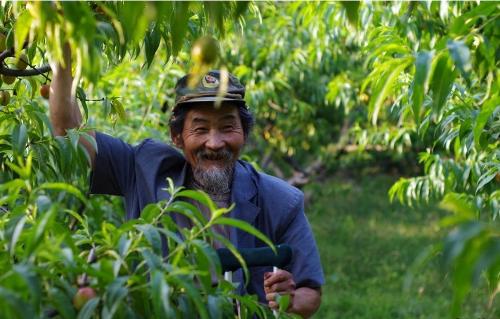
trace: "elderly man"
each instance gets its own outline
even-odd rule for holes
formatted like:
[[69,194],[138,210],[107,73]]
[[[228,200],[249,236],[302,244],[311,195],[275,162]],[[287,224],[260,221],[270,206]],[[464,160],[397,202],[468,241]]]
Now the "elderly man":
[[[265,234],[276,244],[289,244],[293,250],[293,259],[288,268],[273,273],[270,268],[260,267],[250,269],[250,284],[242,292],[257,294],[261,302],[267,302],[274,309],[277,305],[274,300],[277,293],[291,294],[289,311],[308,318],[319,308],[321,297],[321,290],[324,280],[317,249],[310,227],[304,213],[303,195],[300,191],[277,178],[255,171],[252,166],[238,158],[253,125],[253,119],[244,100],[245,89],[236,77],[229,75],[227,94],[217,98],[220,80],[219,71],[210,71],[194,89],[187,86],[188,76],[181,78],[176,85],[176,101],[170,122],[170,132],[173,143],[182,150],[182,154],[172,147],[149,138],[136,146],[132,146],[120,140],[98,132],[90,132],[95,137],[98,148],[97,153],[85,140],[81,141],[90,154],[92,165],[91,193],[123,196],[126,204],[127,218],[137,218],[143,207],[150,203],[165,199],[168,195],[164,190],[167,178],[171,177],[176,185],[205,191],[219,207],[228,207],[232,202],[236,205],[230,216],[248,222]],[[82,118],[75,99],[71,97],[71,62],[67,50],[65,68],[54,64],[50,98],[50,117],[56,135],[64,135],[68,129],[80,126]],[[222,228],[216,230],[228,238],[239,248],[250,248],[260,245],[251,234],[238,231],[228,231]],[[189,220],[178,217],[176,221],[180,226],[190,227]],[[209,214],[208,208],[197,205],[204,214]],[[221,103],[220,107],[215,107],[216,100]]]

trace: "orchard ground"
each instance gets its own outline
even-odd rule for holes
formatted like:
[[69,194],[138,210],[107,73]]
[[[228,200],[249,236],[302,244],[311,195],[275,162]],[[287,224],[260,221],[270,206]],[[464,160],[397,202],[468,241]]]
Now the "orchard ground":
[[[323,290],[322,306],[314,318],[347,318],[351,319],[362,318],[450,318],[449,309],[452,297],[451,279],[442,269],[437,258],[416,272],[411,285],[405,290],[405,282],[409,277],[409,270],[417,258],[429,245],[439,242],[445,233],[439,229],[439,219],[446,214],[434,206],[422,207],[415,209],[389,203],[387,191],[398,177],[377,173],[354,176],[338,175],[321,184],[317,183],[309,185],[305,190],[314,194],[310,201],[307,211],[319,247],[326,278],[326,284]],[[459,318],[481,319],[500,318],[500,299],[498,295],[490,310],[487,306],[488,298],[483,279],[478,289],[469,294],[463,307],[463,311]]]

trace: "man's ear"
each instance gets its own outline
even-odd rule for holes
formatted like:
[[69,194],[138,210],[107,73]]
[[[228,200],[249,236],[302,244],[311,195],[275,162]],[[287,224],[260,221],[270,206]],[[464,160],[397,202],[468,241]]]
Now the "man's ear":
[[181,134],[175,134],[175,135],[171,133],[171,138],[175,146],[182,149],[183,147],[183,142]]

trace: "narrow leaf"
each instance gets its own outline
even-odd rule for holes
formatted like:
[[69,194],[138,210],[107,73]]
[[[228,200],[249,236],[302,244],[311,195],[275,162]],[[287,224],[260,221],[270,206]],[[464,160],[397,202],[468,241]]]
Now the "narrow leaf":
[[471,56],[470,51],[463,41],[448,41],[447,46],[450,53],[457,67],[461,72],[464,78],[468,80],[468,73],[472,68],[471,61]]
[[276,252],[275,246],[269,238],[261,232],[248,223],[244,221],[231,218],[224,217],[220,217],[214,220],[214,224],[225,225],[235,227],[240,229],[256,237],[263,242],[273,249],[274,252]]
[[16,125],[13,130],[12,133],[12,145],[14,153],[19,155],[23,154],[28,139],[27,130],[26,126],[22,123]]
[[385,70],[385,75],[379,80],[375,86],[369,105],[369,109],[372,120],[372,124],[375,125],[377,124],[378,116],[383,103],[388,95],[390,94],[393,86],[401,72],[406,68],[411,60],[409,59],[401,59],[393,62],[399,62],[397,63],[392,63],[387,66],[389,70]]
[[484,103],[480,112],[476,119],[475,125],[473,130],[474,138],[474,142],[476,147],[481,149],[480,142],[480,138],[483,132],[483,130],[488,120],[495,110],[500,107],[500,96],[495,96]]
[[23,45],[29,33],[30,28],[32,24],[32,17],[29,10],[23,10],[16,20],[15,27],[14,37],[15,47],[15,53],[18,57],[20,53],[24,46]]
[[431,63],[432,62],[433,52],[418,52],[415,61],[415,74],[413,83],[412,100],[412,109],[417,125],[420,123],[420,111],[422,107],[423,103],[424,96],[427,90],[427,85]]
[[347,16],[348,19],[351,24],[356,27],[357,26],[358,18],[358,14],[360,2],[358,1],[341,1],[342,6],[345,8]]
[[447,54],[438,55],[432,75],[432,79],[430,85],[430,89],[433,94],[433,108],[436,113],[439,113],[443,107],[451,91],[456,74],[452,67],[452,62]]
[[92,317],[96,311],[98,304],[99,306],[100,298],[96,297],[89,300],[88,300],[78,314],[77,319],[88,319],[92,318]]

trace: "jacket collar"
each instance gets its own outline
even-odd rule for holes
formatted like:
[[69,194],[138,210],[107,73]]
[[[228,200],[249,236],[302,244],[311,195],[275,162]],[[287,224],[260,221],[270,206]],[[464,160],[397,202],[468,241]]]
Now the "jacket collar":
[[[237,161],[235,167],[232,186],[232,202],[235,203],[235,208],[230,212],[230,217],[242,220],[252,225],[253,225],[256,218],[260,211],[260,208],[256,205],[254,200],[253,200],[257,193],[257,189],[253,175],[248,167],[241,161]],[[231,229],[230,236],[231,241],[236,244],[237,243],[239,247],[253,247],[253,236],[243,231]]]

